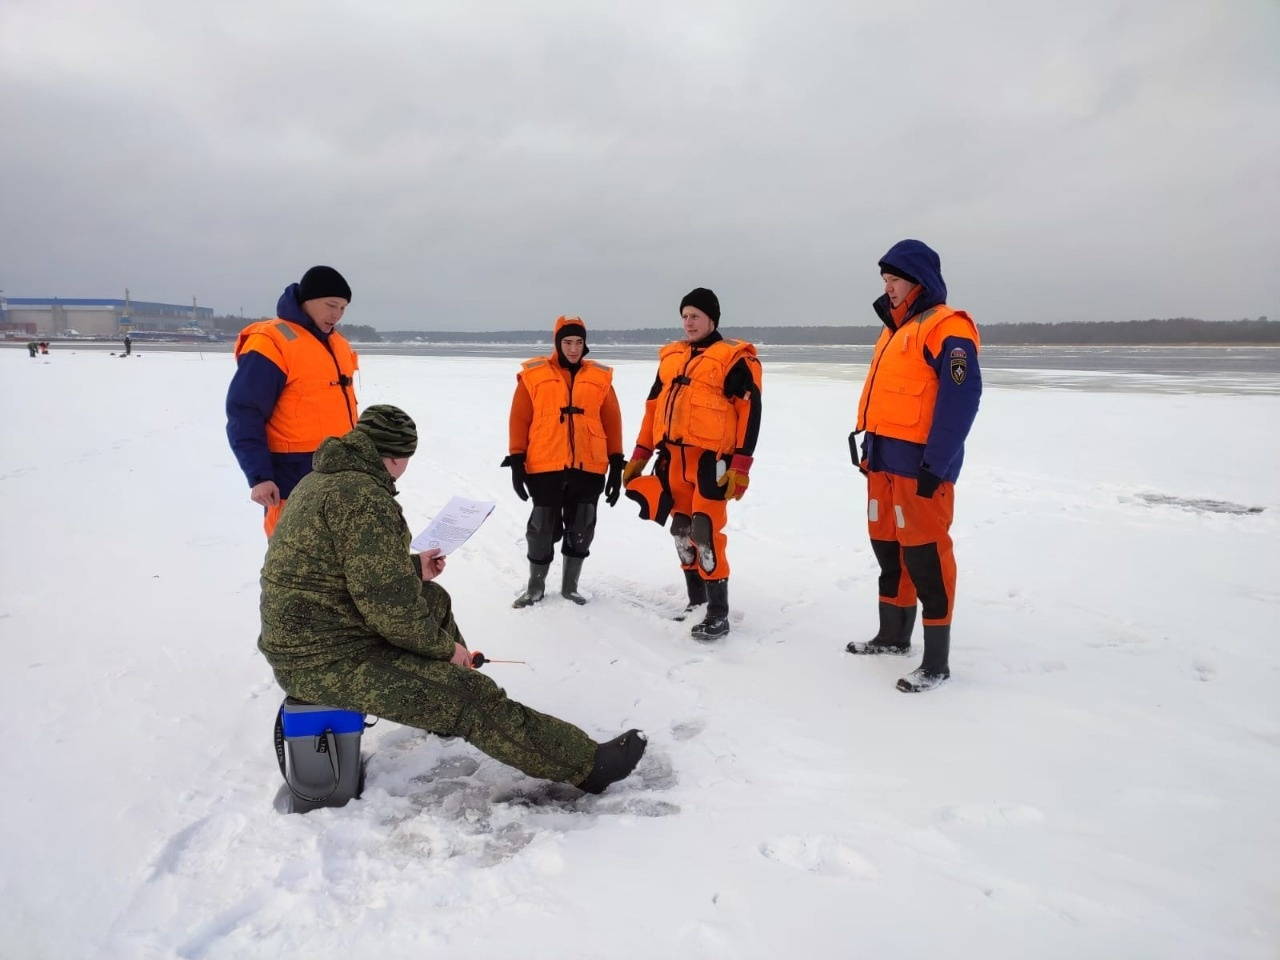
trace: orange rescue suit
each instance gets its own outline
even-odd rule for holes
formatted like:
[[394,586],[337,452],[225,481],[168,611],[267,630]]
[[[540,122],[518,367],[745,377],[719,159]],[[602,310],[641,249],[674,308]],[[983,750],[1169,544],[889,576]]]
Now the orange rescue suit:
[[755,345],[744,341],[726,339],[718,341],[694,355],[692,345],[687,341],[675,341],[660,350],[658,376],[664,385],[655,403],[652,434],[655,440],[710,450],[719,455],[733,452],[738,448],[740,427],[732,399],[724,395],[725,378],[741,357],[756,357]]
[[[532,403],[532,417],[528,431],[525,468],[528,473],[543,473],[573,468],[596,474],[605,474],[609,466],[609,441],[602,411],[612,391],[612,368],[589,360],[582,360],[571,386],[559,364],[551,357],[541,357],[525,361],[516,377],[524,387]],[[518,452],[525,439],[511,436],[512,452]]]
[[267,447],[273,453],[313,453],[324,439],[343,435],[354,427],[358,413],[352,378],[358,367],[358,358],[347,340],[335,330],[328,336],[328,347],[302,326],[280,319],[272,319],[253,324],[241,331],[236,343],[235,356],[252,351],[258,352],[274,363],[286,376],[286,384],[266,425]]
[[967,313],[942,305],[927,310],[919,316],[908,320],[895,331],[883,330],[875,346],[870,372],[864,384],[858,410],[857,429],[878,435],[923,444],[928,442],[938,390],[938,376],[925,357],[926,348],[935,358],[941,350],[943,342],[949,335],[970,338],[976,347],[980,346],[978,329]]

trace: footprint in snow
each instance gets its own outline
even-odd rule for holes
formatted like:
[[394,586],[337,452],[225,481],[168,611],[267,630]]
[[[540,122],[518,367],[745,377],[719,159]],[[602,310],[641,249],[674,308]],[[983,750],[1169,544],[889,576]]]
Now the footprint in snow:
[[702,718],[695,718],[673,724],[671,728],[671,736],[678,741],[685,741],[697,736],[706,729],[706,721]]
[[760,844],[759,852],[767,859],[796,869],[827,876],[872,880],[878,877],[878,870],[871,861],[836,838],[821,835],[808,837],[792,836],[778,837],[767,840]]
[[1018,803],[992,803],[961,804],[943,807],[938,811],[937,818],[945,824],[966,827],[999,827],[1007,824],[1024,825],[1042,823],[1045,819],[1044,813],[1038,808],[1031,805]]
[[163,874],[173,874],[181,876],[197,876],[222,870],[236,841],[247,826],[247,819],[239,813],[225,812],[205,816],[171,836],[153,863],[151,880]]
[[1192,661],[1192,666],[1198,680],[1202,682],[1208,682],[1215,679],[1217,675],[1217,668],[1212,664],[1204,660],[1197,659]]

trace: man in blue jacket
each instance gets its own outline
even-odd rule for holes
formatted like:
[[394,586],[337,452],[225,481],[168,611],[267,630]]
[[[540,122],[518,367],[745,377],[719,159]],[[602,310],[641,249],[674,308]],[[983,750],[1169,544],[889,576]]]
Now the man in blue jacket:
[[[868,524],[872,547],[879,565],[879,632],[870,642],[852,641],[845,648],[852,654],[909,654],[918,601],[923,611],[924,653],[920,667],[897,682],[898,689],[910,693],[931,689],[949,678],[950,634],[955,593],[956,567],[949,530],[953,519],[954,487],[964,459],[964,443],[977,413],[982,390],[978,330],[971,317],[946,305],[947,291],[937,254],[923,242],[908,239],[895,244],[878,263],[886,291],[873,305],[885,327],[878,339],[859,403],[856,428],[849,438],[854,463],[868,478]],[[856,437],[866,431],[860,456]]]
[[278,300],[276,318],[252,324],[241,331],[236,346],[237,369],[229,387],[226,402],[228,440],[250,487],[250,498],[265,509],[264,529],[270,538],[292,488],[312,469],[312,455],[325,438],[344,435],[356,425],[358,412],[353,379],[359,360],[344,337],[335,330],[351,299],[351,289],[343,277],[330,266],[314,266],[305,273],[299,283],[289,285]]

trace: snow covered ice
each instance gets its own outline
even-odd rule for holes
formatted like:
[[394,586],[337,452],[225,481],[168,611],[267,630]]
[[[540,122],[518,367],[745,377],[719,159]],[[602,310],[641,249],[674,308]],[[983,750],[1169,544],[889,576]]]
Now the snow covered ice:
[[[731,635],[700,645],[675,621],[685,594],[670,537],[624,500],[602,512],[578,607],[555,592],[527,611],[509,606],[525,584],[524,505],[501,468],[516,360],[362,356],[360,403],[396,402],[417,419],[423,443],[399,488],[415,532],[454,494],[499,503],[486,525],[451,559],[443,578],[470,646],[528,664],[484,667],[514,697],[607,739],[634,725],[647,731],[650,748],[635,775],[598,797],[528,778],[466,746],[383,721],[364,735],[369,777],[363,799],[341,809],[284,817],[271,808],[280,783],[270,732],[281,694],[256,648],[258,577],[265,539],[222,430],[231,355],[149,352],[122,365],[100,350],[55,347],[46,359],[0,349],[6,414],[0,423],[0,675],[6,782],[0,800],[0,956],[17,960],[332,957],[670,957],[1275,958],[1280,951],[1280,644],[1280,382],[1261,374],[1237,388],[1155,378],[992,370],[957,492],[958,599],[949,685],[911,697],[893,689],[912,659],[848,657],[843,645],[876,631],[876,571],[864,525],[864,482],[849,464],[846,442],[864,368],[856,364],[765,364],[765,416],[749,493],[729,511]],[[656,361],[621,361],[615,372],[630,443]]]

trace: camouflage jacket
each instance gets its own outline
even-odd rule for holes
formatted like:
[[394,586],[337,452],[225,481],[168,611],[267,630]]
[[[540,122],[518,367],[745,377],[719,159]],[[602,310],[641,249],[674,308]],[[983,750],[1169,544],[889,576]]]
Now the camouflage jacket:
[[340,437],[325,439],[314,455],[314,468],[292,492],[269,544],[261,576],[261,635],[258,644],[273,669],[287,671],[316,668],[388,643],[433,659],[450,659],[455,643],[444,631],[431,603],[423,596],[420,561],[409,554],[410,533],[398,503],[394,484],[370,438],[357,430]]

